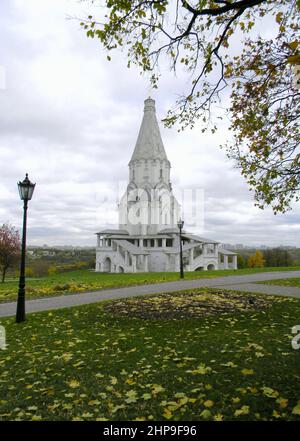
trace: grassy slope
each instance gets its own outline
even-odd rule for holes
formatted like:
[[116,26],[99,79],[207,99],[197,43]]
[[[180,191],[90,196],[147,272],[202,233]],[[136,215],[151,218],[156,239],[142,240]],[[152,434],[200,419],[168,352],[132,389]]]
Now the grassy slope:
[[290,278],[288,279],[282,279],[259,282],[260,283],[272,285],[286,286],[291,287],[300,287],[300,278]]
[[8,349],[0,352],[0,419],[92,420],[97,419],[119,420],[150,419],[158,420],[239,419],[245,420],[300,419],[300,352],[291,348],[291,327],[299,323],[300,311],[300,299],[275,297],[273,306],[265,311],[222,314],[208,317],[179,320],[145,320],[138,318],[116,317],[102,311],[107,302],[46,313],[31,314],[25,323],[16,325],[13,319],[2,319],[0,323],[7,329]]
[[[87,270],[74,271],[56,274],[39,279],[27,279],[26,297],[27,299],[78,292],[107,288],[118,287],[161,282],[179,280],[179,273],[147,273],[113,274],[97,273]],[[272,271],[300,270],[300,267],[278,267],[274,268],[260,268],[233,270],[222,270],[197,272],[185,272],[185,279],[208,278],[212,278],[224,276],[250,274],[259,272]],[[18,287],[18,282],[16,280],[0,284],[0,302],[7,301],[16,300]]]

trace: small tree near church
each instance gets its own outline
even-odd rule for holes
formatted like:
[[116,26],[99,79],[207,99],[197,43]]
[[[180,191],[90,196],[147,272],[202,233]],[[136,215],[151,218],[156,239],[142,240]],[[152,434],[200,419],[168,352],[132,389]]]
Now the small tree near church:
[[264,259],[263,255],[261,251],[257,250],[255,254],[249,256],[247,264],[249,268],[256,268],[263,267],[264,265]]
[[20,238],[19,233],[17,229],[11,225],[7,224],[3,224],[0,228],[0,265],[1,279],[2,283],[4,283],[7,270],[11,267],[18,261],[20,253]]

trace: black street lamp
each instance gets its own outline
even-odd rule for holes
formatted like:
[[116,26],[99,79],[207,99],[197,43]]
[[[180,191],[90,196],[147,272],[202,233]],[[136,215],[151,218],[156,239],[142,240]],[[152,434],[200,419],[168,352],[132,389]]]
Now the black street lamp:
[[179,229],[179,233],[180,247],[180,278],[184,278],[183,264],[183,260],[182,243],[182,230],[184,223],[184,221],[180,218],[177,224]]
[[20,274],[18,295],[17,304],[16,321],[17,323],[21,322],[25,320],[25,268],[26,246],[26,237],[27,217],[27,213],[28,201],[31,200],[35,186],[29,179],[26,172],[26,177],[22,182],[18,182],[18,188],[21,200],[25,201],[24,202],[23,211],[23,223],[22,240],[21,255]]

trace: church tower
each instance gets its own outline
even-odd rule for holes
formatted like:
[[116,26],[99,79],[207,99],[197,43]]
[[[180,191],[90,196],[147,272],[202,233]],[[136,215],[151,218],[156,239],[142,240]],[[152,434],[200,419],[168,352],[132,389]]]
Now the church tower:
[[138,234],[143,235],[152,234],[156,234],[161,230],[167,228],[175,228],[180,215],[180,208],[178,203],[172,192],[172,188],[170,180],[170,163],[167,157],[162,140],[156,116],[155,103],[153,99],[149,98],[144,101],[144,113],[142,122],[135,147],[129,165],[129,182],[125,193],[121,200],[119,207],[119,224],[121,229],[125,229],[131,234]]

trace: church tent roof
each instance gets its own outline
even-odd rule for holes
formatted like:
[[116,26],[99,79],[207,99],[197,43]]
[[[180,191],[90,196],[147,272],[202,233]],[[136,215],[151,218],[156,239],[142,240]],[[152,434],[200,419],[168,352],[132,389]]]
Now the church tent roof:
[[131,162],[139,160],[155,159],[168,161],[160,133],[159,127],[156,116],[155,107],[155,101],[150,98],[145,100],[144,114],[142,122],[135,147],[130,163]]

